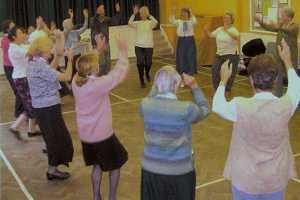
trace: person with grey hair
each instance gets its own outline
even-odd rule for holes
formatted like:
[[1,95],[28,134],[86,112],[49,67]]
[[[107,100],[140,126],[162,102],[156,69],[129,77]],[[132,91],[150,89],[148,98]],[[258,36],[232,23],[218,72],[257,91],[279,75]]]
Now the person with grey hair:
[[225,94],[226,98],[231,96],[231,89],[236,75],[238,70],[239,58],[238,51],[239,51],[238,47],[240,39],[240,34],[238,30],[234,26],[234,15],[230,12],[226,12],[223,17],[223,25],[212,32],[210,32],[208,27],[205,27],[204,32],[211,38],[216,38],[217,49],[216,56],[214,63],[212,67],[212,79],[214,90],[216,91],[218,87],[220,80],[220,73],[221,67],[224,62],[229,59],[233,66],[233,72],[226,86]]
[[255,16],[255,20],[261,25],[261,27],[269,31],[279,33],[277,34],[276,45],[273,49],[275,50],[274,55],[277,62],[280,63],[280,68],[275,87],[274,91],[276,96],[281,97],[283,94],[283,81],[285,76],[286,78],[286,71],[284,67],[284,65],[279,56],[276,46],[280,45],[280,44],[283,38],[287,43],[291,51],[292,63],[294,68],[298,68],[298,41],[299,29],[299,25],[294,22],[293,19],[295,15],[294,9],[286,7],[281,10],[280,15],[280,20],[278,24],[264,22],[263,17],[260,13]]
[[191,89],[194,100],[194,102],[183,101],[179,101],[176,96],[176,92],[182,80],[178,72],[172,66],[165,66],[156,73],[152,90],[149,96],[143,99],[140,108],[141,116],[143,117],[145,133],[145,144],[142,162],[141,197],[142,200],[164,200],[168,199],[179,200],[195,200],[195,190],[196,178],[194,166],[194,161],[192,147],[192,133],[191,128],[192,124],[200,121],[207,117],[210,112],[208,102],[198,85],[195,78],[189,75],[183,74],[183,83]]

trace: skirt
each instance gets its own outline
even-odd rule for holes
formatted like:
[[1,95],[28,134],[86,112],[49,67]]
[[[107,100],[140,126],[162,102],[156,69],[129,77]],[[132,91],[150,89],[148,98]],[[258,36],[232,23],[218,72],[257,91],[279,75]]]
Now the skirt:
[[127,162],[128,158],[128,154],[126,150],[115,135],[114,133],[112,136],[107,139],[106,140],[95,143],[90,143],[82,142],[82,147],[84,160],[86,165],[88,166],[93,165],[98,165],[100,166],[102,171],[110,171],[114,170],[119,169]]
[[43,134],[43,137],[45,141],[48,154],[48,164],[51,166],[57,166],[62,164],[68,166],[69,162],[71,162],[73,158],[73,154],[74,152],[72,140],[69,132],[66,126],[63,118],[60,104],[44,108],[36,108],[35,111],[37,117],[37,121]]
[[195,39],[192,35],[191,37],[178,37],[176,55],[176,68],[179,74],[185,73],[191,75],[193,75],[197,73],[197,51],[196,46]]
[[283,191],[267,194],[263,194],[255,195],[248,194],[239,190],[234,186],[232,186],[232,190],[233,200],[284,200],[285,198],[285,192]]
[[4,66],[4,69],[7,80],[8,80],[11,87],[14,93],[15,97],[15,116],[16,118],[24,112],[23,104],[22,103],[21,98],[18,93],[16,88],[15,85],[13,78],[12,79],[13,67],[11,66]]
[[34,111],[33,111],[31,98],[30,91],[28,83],[26,76],[25,78],[22,78],[14,79],[15,86],[18,94],[21,100],[22,104],[24,108],[24,110],[28,118],[32,119],[35,118]]
[[142,169],[141,200],[195,200],[196,175],[194,170],[186,174],[180,175],[162,175],[153,173]]

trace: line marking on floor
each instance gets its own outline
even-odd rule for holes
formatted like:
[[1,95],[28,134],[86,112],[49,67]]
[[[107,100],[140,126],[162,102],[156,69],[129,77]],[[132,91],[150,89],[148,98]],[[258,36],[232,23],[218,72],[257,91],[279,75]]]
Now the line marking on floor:
[[296,154],[294,154],[294,156],[295,158],[300,157],[300,153]]
[[296,178],[293,178],[292,180],[298,183],[300,183],[300,179]]
[[111,92],[110,94],[115,97],[126,102],[130,101],[129,100],[125,98]]
[[25,195],[28,200],[34,200],[34,199],[27,189],[22,181],[9,161],[1,149],[0,150],[0,156],[11,173],[17,182],[20,188]]
[[218,179],[207,183],[206,183],[196,186],[196,190],[206,187],[211,185],[225,181],[225,179],[223,178]]

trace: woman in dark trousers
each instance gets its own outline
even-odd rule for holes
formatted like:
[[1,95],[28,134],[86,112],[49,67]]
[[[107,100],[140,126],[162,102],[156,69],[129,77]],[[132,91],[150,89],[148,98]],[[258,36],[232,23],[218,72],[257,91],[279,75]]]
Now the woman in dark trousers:
[[223,23],[224,25],[218,28],[212,32],[209,31],[208,27],[205,27],[205,31],[208,36],[212,38],[216,38],[217,48],[216,58],[214,63],[212,67],[212,74],[213,86],[216,91],[220,81],[220,73],[221,67],[224,62],[229,59],[233,66],[233,70],[232,75],[227,83],[225,93],[226,97],[231,97],[231,90],[235,77],[237,73],[239,61],[238,49],[239,39],[240,41],[239,32],[233,25],[234,21],[234,17],[232,13],[226,12],[223,18]]
[[1,42],[1,47],[3,51],[3,57],[4,71],[7,79],[15,95],[15,116],[16,118],[21,114],[25,111],[24,110],[20,97],[17,92],[12,76],[13,71],[13,67],[10,60],[9,61],[8,51],[10,43],[9,39],[8,38],[8,34],[9,30],[15,26],[14,22],[11,20],[5,20],[2,24],[2,30],[4,34],[2,39]]
[[[153,36],[153,29],[157,26],[158,22],[154,17],[150,15],[148,7],[145,6],[139,9],[136,5],[133,11],[134,12],[130,19],[128,23],[130,27],[134,28],[136,31],[136,35],[135,52],[137,60],[137,65],[139,73],[139,77],[141,86],[141,88],[145,88],[146,87],[144,79],[144,75],[146,75],[146,78],[149,83],[151,81],[150,72],[152,64],[153,49],[154,45]],[[139,12],[141,19],[142,20],[134,21],[134,20],[136,16]]]

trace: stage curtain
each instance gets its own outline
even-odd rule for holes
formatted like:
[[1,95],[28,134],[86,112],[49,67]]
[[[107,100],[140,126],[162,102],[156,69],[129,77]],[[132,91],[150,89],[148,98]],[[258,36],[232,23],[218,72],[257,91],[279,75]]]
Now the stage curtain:
[[97,6],[102,2],[105,6],[107,16],[113,16],[115,13],[115,3],[119,2],[121,6],[122,20],[122,24],[127,24],[128,20],[132,13],[132,5],[139,4],[140,6],[147,5],[150,9],[151,14],[159,20],[159,0],[1,0],[6,2],[7,9],[7,14],[6,18],[13,19],[18,25],[26,28],[31,25],[35,25],[35,18],[38,16],[42,16],[48,24],[49,23],[54,20],[58,27],[62,28],[62,21],[68,17],[68,9],[71,8],[74,10],[74,18],[76,24],[81,24],[83,21],[82,9],[86,8],[90,11],[90,16],[94,16],[96,11]]

